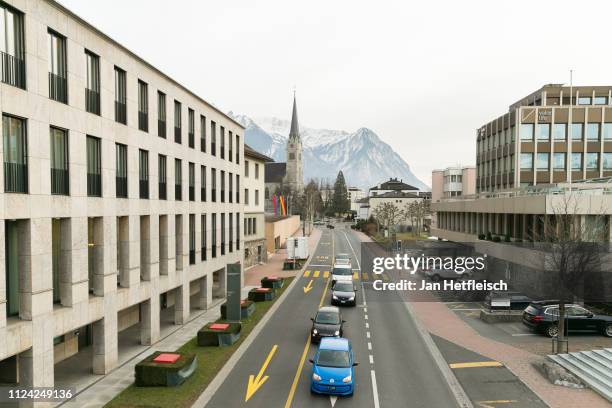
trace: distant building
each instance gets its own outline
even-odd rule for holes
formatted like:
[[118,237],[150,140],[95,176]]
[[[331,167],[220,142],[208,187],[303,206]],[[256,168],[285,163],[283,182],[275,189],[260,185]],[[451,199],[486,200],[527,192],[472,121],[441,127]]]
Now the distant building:
[[369,189],[369,197],[385,194],[383,193],[394,192],[412,193],[418,195],[420,191],[418,188],[405,183],[400,179],[394,178],[390,178],[389,180],[381,183]]
[[[454,166],[432,171],[432,185],[431,198],[433,203],[440,201],[441,199],[471,195],[475,194],[476,180],[476,170],[475,166]],[[433,213],[432,222],[432,227],[436,228],[436,217]]]
[[389,180],[381,183],[369,189],[369,196],[357,200],[356,206],[358,206],[357,215],[357,219],[366,219],[370,217],[378,206],[388,202],[395,204],[398,208],[403,209],[408,204],[414,201],[427,200],[431,200],[431,193],[420,191],[418,188],[405,183],[401,179],[391,178]]
[[355,212],[358,213],[359,209],[359,200],[360,200],[365,197],[365,192],[361,189],[357,187],[350,187],[346,190],[348,190],[348,197],[350,205],[350,210]]

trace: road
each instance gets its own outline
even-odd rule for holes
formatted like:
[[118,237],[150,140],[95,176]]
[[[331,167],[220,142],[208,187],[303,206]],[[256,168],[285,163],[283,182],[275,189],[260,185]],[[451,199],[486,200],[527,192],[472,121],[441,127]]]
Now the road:
[[[349,229],[337,228],[333,230],[325,230],[303,274],[282,305],[242,356],[209,402],[207,407],[371,407],[397,407],[401,406],[445,408],[458,406],[455,399],[418,332],[414,322],[400,299],[389,299],[396,294],[377,292],[371,289],[368,277],[364,277],[359,269],[360,243],[356,235]],[[328,281],[333,255],[338,253],[347,253],[351,256],[356,279],[359,289],[356,307],[342,308],[343,319],[347,321],[344,335],[352,341],[356,361],[360,363],[355,369],[355,392],[353,397],[341,398],[310,394],[311,365],[308,360],[313,357],[316,349],[309,341],[310,318],[314,316],[319,306],[331,304]],[[249,378],[252,374],[253,392],[246,401]],[[306,292],[302,289],[310,285],[312,289]],[[390,279],[384,274],[383,279]]]

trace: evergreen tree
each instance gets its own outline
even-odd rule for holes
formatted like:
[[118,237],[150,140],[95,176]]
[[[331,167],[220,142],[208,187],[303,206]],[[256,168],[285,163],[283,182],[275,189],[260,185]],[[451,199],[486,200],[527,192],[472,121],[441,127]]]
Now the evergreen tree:
[[342,171],[339,171],[336,180],[334,184],[334,188],[332,202],[332,206],[335,213],[345,213],[350,209],[350,205],[348,197],[348,192],[344,176]]

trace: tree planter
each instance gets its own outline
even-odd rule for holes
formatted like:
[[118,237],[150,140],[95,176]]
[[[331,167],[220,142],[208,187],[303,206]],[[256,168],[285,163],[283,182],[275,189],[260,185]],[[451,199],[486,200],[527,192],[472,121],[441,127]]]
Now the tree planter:
[[[255,305],[253,301],[247,300],[242,300],[240,304],[241,310],[241,319],[250,317],[255,310]],[[226,303],[223,303],[220,308],[221,314],[221,318],[226,321],[227,318],[227,308]]]
[[256,288],[249,291],[248,299],[254,302],[258,302],[274,300],[275,296],[275,290],[270,288]]
[[217,323],[208,324],[198,331],[197,338],[197,344],[200,346],[229,346],[236,342],[240,337],[241,327],[241,323]]
[[276,276],[267,276],[262,279],[261,280],[261,287],[264,288],[278,289],[283,287],[284,283],[284,279]]
[[[192,375],[197,366],[197,359],[195,354],[182,354],[174,352],[156,352],[135,365],[135,385],[140,387],[149,386],[165,386],[169,387],[181,385],[186,379]],[[174,362],[173,356],[179,356]],[[167,361],[162,363],[161,359]],[[162,357],[169,357],[167,360]],[[157,359],[161,361],[153,361]]]

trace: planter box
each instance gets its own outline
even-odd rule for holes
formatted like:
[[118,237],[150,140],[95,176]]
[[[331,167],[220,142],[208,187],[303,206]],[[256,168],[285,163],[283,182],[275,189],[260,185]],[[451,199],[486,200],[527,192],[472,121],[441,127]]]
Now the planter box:
[[228,346],[234,344],[240,337],[241,327],[241,323],[209,323],[197,332],[197,344],[200,346]]
[[269,301],[275,299],[275,290],[271,288],[256,288],[249,291],[248,300],[255,302]]
[[[197,357],[193,354],[183,354],[171,352],[156,352],[135,365],[135,385],[140,387],[149,386],[177,386],[183,383],[187,378],[193,374],[197,366]],[[180,354],[180,357],[174,362],[165,363],[152,361],[162,354]],[[171,361],[171,358],[166,361]]]
[[[247,318],[251,316],[255,309],[255,303],[249,300],[242,300],[241,303],[241,319]],[[226,315],[227,311],[226,303],[223,303],[220,308],[221,316],[222,319],[224,320],[228,319]]]
[[261,287],[264,288],[278,289],[283,287],[284,283],[284,279],[275,276],[272,276],[268,277],[264,277],[261,281]]

